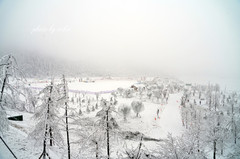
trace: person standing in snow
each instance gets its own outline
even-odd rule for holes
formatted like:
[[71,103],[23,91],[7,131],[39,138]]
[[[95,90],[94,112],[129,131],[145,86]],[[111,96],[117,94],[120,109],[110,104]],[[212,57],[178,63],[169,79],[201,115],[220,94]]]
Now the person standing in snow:
[[157,109],[157,116],[159,119],[159,109]]

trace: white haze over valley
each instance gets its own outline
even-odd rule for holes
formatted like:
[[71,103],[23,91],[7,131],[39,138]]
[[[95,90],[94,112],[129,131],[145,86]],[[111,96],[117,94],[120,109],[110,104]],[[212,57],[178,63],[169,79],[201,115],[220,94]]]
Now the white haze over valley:
[[64,60],[71,63],[75,62],[86,66],[95,72],[117,76],[129,76],[133,75],[146,76],[153,76],[174,77],[192,82],[205,82],[220,83],[223,88],[236,89],[240,89],[240,28],[240,2],[236,0],[228,1],[216,0],[210,1],[206,0],[200,1],[179,1],[175,0],[165,1],[159,1],[155,0],[147,1],[139,0],[123,1],[101,0],[103,1],[91,0],[86,0],[80,1],[74,0],[70,2],[64,0],[40,1],[22,0],[24,1],[2,0],[0,3],[0,50],[2,55],[10,52],[16,54],[19,52],[45,55]]

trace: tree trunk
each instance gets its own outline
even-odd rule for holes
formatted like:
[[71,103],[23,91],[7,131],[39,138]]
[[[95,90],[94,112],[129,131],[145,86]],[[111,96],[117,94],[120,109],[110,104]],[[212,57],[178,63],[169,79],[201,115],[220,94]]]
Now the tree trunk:
[[237,144],[237,135],[236,124],[234,122],[234,143]]
[[[71,155],[70,150],[70,143],[69,136],[68,121],[68,104],[69,103],[65,102],[65,108],[66,122],[66,126],[67,140],[68,154],[68,159],[70,159],[71,158],[70,153]],[[67,98],[67,94],[66,85],[67,84],[65,78],[64,74],[63,76],[64,90],[64,94],[65,98]]]
[[[185,124],[184,124],[184,119],[182,119],[182,125],[185,127]],[[183,118],[183,117],[182,117]]]
[[187,118],[188,114],[186,110],[186,112],[185,116],[186,114],[185,119],[185,124],[187,130],[188,128],[188,119]]
[[107,155],[108,157],[106,158],[110,159],[110,151],[109,138],[109,107],[106,112],[106,119],[107,125],[106,129],[107,135]]
[[53,141],[52,128],[50,126],[49,130],[50,138],[50,146],[53,146]]
[[66,113],[66,127],[67,139],[68,153],[68,159],[72,158],[70,156],[70,146],[69,135],[68,122],[68,114],[67,110],[68,110],[67,106],[67,102],[65,103],[66,109],[65,107]]
[[213,142],[213,159],[216,159],[216,150],[217,152],[216,144],[217,146],[215,139]]
[[43,154],[43,159],[47,158],[46,157],[46,144],[47,134],[48,130],[46,129],[48,129],[48,125],[46,124],[45,134],[44,137],[43,149],[43,153],[42,156]]
[[[47,140],[46,142],[47,138],[48,128],[48,124],[46,124],[45,132],[44,137],[43,148],[43,152],[39,158],[40,159],[42,157],[44,158],[42,159],[46,159],[46,155],[47,157],[48,155],[46,151],[46,146]],[[48,120],[49,116],[50,109],[51,97],[48,98],[47,111],[47,119],[45,120]],[[54,86],[50,86],[50,95],[52,92],[52,87]]]
[[97,141],[95,142],[96,146],[96,159],[98,159],[98,142]]
[[7,74],[4,79],[1,91],[0,102],[1,104],[2,100],[3,94],[6,82],[7,76]]
[[8,60],[6,61],[8,61],[5,72],[5,76],[3,82],[2,88],[1,88],[0,103],[2,110],[3,108],[2,103],[3,95],[4,91],[8,76],[8,71],[9,67],[11,64],[11,62],[9,61],[11,57],[11,55],[9,55]]
[[213,144],[213,159],[216,159],[216,141],[214,139]]
[[141,136],[140,143],[138,149],[137,156],[136,154],[136,159],[140,159],[141,155],[141,150],[142,144],[143,136]]
[[200,138],[201,124],[201,111],[200,109],[198,116],[198,124],[197,122],[198,126],[197,139],[198,152],[200,152],[200,139],[198,138]]
[[[3,109],[2,102],[3,95],[5,86],[6,85],[7,77],[8,77],[7,74],[7,69],[5,72],[6,75],[3,82],[1,90],[0,101],[1,108]],[[7,68],[8,70],[8,67]]]
[[223,155],[223,138],[221,141],[221,155]]
[[209,104],[209,109],[211,112],[211,106],[212,100],[211,99],[212,97],[210,95]]
[[234,144],[236,144],[237,140],[237,136],[236,127],[234,115],[234,104],[233,103],[231,104],[232,108],[232,125],[233,129],[232,127],[233,131],[234,139]]
[[7,144],[0,135],[0,138],[4,144],[8,149],[14,157],[16,159],[17,159],[16,155],[14,154],[12,150],[11,150]]

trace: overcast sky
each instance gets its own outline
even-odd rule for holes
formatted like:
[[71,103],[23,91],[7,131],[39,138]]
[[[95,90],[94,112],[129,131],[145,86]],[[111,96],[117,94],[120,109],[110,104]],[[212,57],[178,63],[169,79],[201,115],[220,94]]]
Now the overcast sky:
[[187,1],[183,0],[114,0],[41,0],[37,1],[29,0],[0,0],[0,52],[11,50],[29,50],[40,53],[53,55],[74,61],[78,61],[90,66],[118,72],[138,72],[162,74],[181,76],[213,76],[217,78],[223,78],[227,77],[236,79],[240,79],[240,0],[203,0],[195,1],[191,0]]

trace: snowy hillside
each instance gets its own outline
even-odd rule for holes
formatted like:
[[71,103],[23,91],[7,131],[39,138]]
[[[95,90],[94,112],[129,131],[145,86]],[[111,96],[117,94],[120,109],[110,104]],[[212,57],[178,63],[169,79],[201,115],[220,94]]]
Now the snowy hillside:
[[[166,103],[162,104],[153,102],[143,98],[145,109],[141,114],[140,112],[141,117],[137,118],[133,111],[131,111],[130,116],[127,117],[127,121],[124,121],[122,116],[118,113],[114,115],[119,126],[119,131],[126,132],[139,132],[143,134],[148,138],[152,138],[157,140],[164,139],[167,135],[167,133],[172,133],[175,135],[180,135],[182,130],[181,123],[180,111],[179,106],[179,101],[181,97],[181,93],[175,94],[170,94],[169,100],[167,104]],[[38,158],[41,152],[42,146],[38,145],[36,146],[33,140],[30,140],[28,134],[34,129],[35,121],[32,113],[25,113],[20,111],[7,109],[7,116],[23,115],[24,121],[10,121],[10,128],[4,137],[5,140],[16,154],[20,158]],[[103,92],[107,90],[115,91],[119,88],[130,88],[130,86],[136,84],[137,81],[131,80],[126,81],[112,80],[100,80],[93,83],[75,82],[69,82],[70,99],[76,102],[70,102],[70,108],[73,108],[72,113],[77,113],[79,108],[79,104],[77,101],[77,97],[80,97],[80,93],[71,93],[71,90],[79,90],[88,92],[92,92],[85,95],[84,99],[88,98],[92,100],[91,103],[96,103],[95,95],[91,94],[93,92]],[[116,106],[116,111],[120,104],[124,104],[131,105],[131,102],[139,99],[137,96],[132,98],[125,98],[121,97],[117,98],[119,103]],[[88,113],[82,109],[86,109],[86,105],[84,103],[81,108],[83,112],[82,118],[89,118],[94,120],[96,114],[100,109],[99,107],[96,111]],[[52,149],[53,152],[58,153],[57,158],[66,157],[63,153],[65,148],[58,150],[57,146],[50,149]],[[156,145],[153,141],[144,141],[143,143],[150,149],[154,150]],[[35,88],[42,88],[48,83],[32,83],[31,86]],[[128,143],[128,141],[121,141],[126,143],[129,148],[132,144],[135,145],[139,142],[137,139]],[[109,92],[105,94],[100,94],[100,98],[108,98],[112,96]],[[73,145],[73,150],[76,149],[76,150],[72,152],[73,156],[78,154],[77,146]],[[2,144],[1,155],[4,156],[7,151]],[[124,148],[119,145],[116,147],[111,148],[119,150]],[[157,117],[157,109],[160,109],[159,117]],[[70,137],[75,139],[77,138],[74,134]],[[10,158],[12,154],[8,153],[8,157],[4,158]],[[117,154],[113,153],[114,157]],[[90,156],[86,157],[89,158]]]
[[240,96],[238,92],[222,90],[218,84],[203,85],[199,84],[185,83],[176,79],[153,77],[136,78],[120,77],[91,77],[66,78],[63,74],[62,78],[34,79],[25,79],[17,68],[16,61],[12,55],[2,57],[3,69],[1,76],[2,86],[0,114],[0,130],[1,134],[0,151],[1,159],[19,158],[24,159],[46,158],[57,159],[90,159],[94,158],[143,159],[171,158],[169,159],[190,158],[236,158],[240,157],[239,144],[239,135],[240,115],[239,102]]

